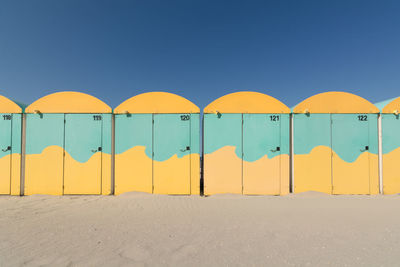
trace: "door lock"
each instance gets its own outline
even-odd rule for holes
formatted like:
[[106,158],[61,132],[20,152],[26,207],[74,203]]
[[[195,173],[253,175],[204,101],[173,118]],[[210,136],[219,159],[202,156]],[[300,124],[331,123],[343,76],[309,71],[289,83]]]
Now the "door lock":
[[369,150],[369,146],[365,146],[365,148],[364,149],[360,149],[361,152],[368,151]]
[[275,148],[277,149],[271,149],[271,152],[275,152],[280,151],[280,147],[279,146]]
[[11,146],[6,147],[8,148],[2,149],[3,152],[7,152],[7,151],[11,150]]

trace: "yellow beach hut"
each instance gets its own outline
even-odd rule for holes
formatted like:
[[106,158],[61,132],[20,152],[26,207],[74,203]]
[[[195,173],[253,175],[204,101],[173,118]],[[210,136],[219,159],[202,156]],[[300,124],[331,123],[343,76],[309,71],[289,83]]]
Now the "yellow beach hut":
[[289,174],[290,166],[289,161],[290,139],[290,109],[280,101],[270,96],[261,93],[244,91],[225,95],[215,100],[204,109],[203,133],[204,173],[204,194],[208,195],[224,193],[255,195],[283,195],[289,193]]
[[199,139],[200,110],[195,104],[180,96],[165,92],[150,92],[135,96],[125,101],[115,108],[115,195],[131,191],[135,191],[159,194],[196,195],[200,194],[200,174]]
[[58,92],[39,99],[26,108],[26,141],[25,164],[25,184],[24,191],[25,195],[38,194],[50,194],[54,195],[73,194],[102,194],[107,195],[111,193],[111,125],[112,111],[110,107],[100,100],[87,94],[76,92]]
[[0,174],[0,195],[20,195],[21,167],[21,152],[22,119],[23,105],[15,102],[3,96],[0,96]]
[[353,94],[344,92],[326,92],[308,98],[297,105],[293,110],[293,140],[294,154],[293,159],[294,165],[293,170],[294,192],[315,191],[331,194],[379,194],[378,145],[378,117],[379,109],[371,103],[363,98]]
[[382,149],[382,188],[384,194],[396,194],[400,193],[400,139],[399,135],[400,127],[400,120],[399,116],[400,106],[400,97],[393,99],[382,108],[381,113]]

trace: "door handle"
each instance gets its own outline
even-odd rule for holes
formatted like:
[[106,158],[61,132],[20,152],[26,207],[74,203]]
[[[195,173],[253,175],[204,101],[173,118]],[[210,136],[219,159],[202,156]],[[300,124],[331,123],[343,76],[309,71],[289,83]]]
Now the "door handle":
[[99,151],[101,152],[102,151],[102,147],[98,147],[98,149],[97,150],[93,150],[92,148],[91,152],[94,153],[95,153]]
[[271,149],[271,152],[275,152],[280,151],[280,147],[279,146],[275,148],[277,149]]
[[369,150],[369,146],[365,146],[365,148],[364,149],[360,149],[361,152],[364,152]]
[[7,152],[7,151],[11,150],[11,146],[6,147],[8,148],[2,149],[3,152]]
[[184,152],[190,150],[190,146],[188,146],[184,149],[180,149],[181,152]]

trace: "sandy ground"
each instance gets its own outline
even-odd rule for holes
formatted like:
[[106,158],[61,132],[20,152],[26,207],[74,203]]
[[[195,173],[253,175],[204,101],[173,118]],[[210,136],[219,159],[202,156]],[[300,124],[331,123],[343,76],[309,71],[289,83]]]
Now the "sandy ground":
[[250,197],[226,195],[207,197],[156,196],[137,193],[130,193],[119,196],[69,196],[59,197],[41,196],[19,197],[0,197],[0,266],[142,266],[149,265],[188,266],[195,265],[230,266],[241,265],[259,266],[263,265],[278,266],[400,266],[400,196],[330,196],[314,193],[310,193],[280,197]]

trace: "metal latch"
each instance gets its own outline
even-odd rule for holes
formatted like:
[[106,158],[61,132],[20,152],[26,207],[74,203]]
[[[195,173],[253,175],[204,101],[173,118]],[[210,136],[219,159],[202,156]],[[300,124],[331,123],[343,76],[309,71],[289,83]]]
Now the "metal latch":
[[7,151],[11,150],[11,146],[6,147],[8,148],[2,149],[3,152],[7,152]]
[[190,150],[190,146],[188,146],[184,149],[180,149],[181,152],[189,151]]
[[100,153],[102,151],[102,147],[98,147],[98,149],[96,150],[91,150],[92,153],[95,153],[99,151]]
[[280,147],[279,146],[275,148],[277,149],[271,149],[271,152],[275,152],[280,151]]

